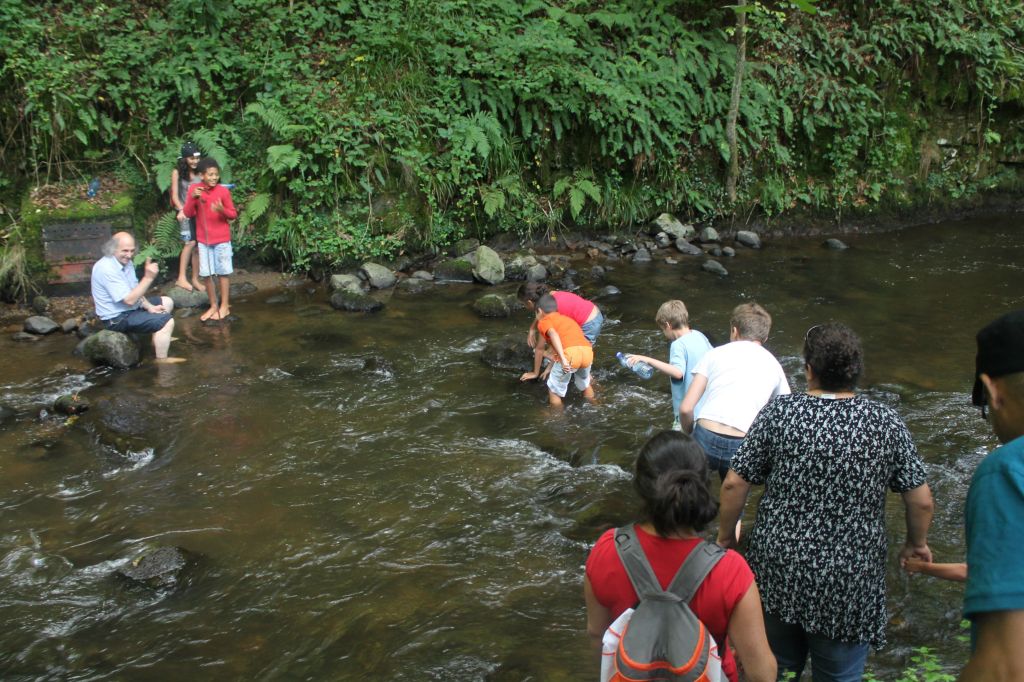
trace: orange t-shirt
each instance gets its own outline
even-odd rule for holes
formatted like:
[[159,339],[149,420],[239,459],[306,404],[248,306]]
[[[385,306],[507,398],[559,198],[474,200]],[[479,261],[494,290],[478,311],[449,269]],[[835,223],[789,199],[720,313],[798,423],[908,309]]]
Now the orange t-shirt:
[[580,346],[590,348],[591,344],[585,337],[579,324],[573,319],[554,311],[538,321],[537,328],[549,342],[548,331],[553,328],[559,336],[563,349]]

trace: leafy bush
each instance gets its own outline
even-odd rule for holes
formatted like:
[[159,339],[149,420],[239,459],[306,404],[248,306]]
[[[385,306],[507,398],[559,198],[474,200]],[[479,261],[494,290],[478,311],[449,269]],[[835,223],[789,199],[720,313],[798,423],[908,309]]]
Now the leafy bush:
[[[152,190],[165,191],[179,144],[190,138],[219,160],[243,213],[236,228],[247,245],[298,267],[319,259],[443,243],[467,233],[484,236],[501,230],[529,237],[569,223],[627,228],[665,209],[704,220],[758,209],[770,217],[801,206],[840,217],[882,204],[943,197],[951,186],[978,192],[993,175],[997,151],[1024,149],[1019,113],[1024,96],[1024,9],[1008,0],[963,0],[935,5],[892,0],[748,3],[747,70],[739,113],[740,184],[735,205],[723,190],[727,151],[724,126],[736,60],[733,9],[703,0],[654,0],[641,8],[624,0],[350,0],[328,4],[259,0],[170,0],[166,2],[40,3],[0,0],[0,20],[7,28],[0,49],[0,172],[21,182],[80,177],[102,166],[142,175]],[[933,139],[950,109],[961,114],[961,166],[921,174],[922,142]],[[381,219],[380,205],[398,202],[401,219]],[[191,17],[187,32],[180,31],[180,17]]]

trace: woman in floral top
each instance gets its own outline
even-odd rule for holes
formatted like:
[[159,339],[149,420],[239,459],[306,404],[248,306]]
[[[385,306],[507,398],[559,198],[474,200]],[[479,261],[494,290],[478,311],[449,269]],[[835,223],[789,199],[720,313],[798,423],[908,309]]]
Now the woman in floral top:
[[765,485],[746,554],[762,592],[767,634],[781,672],[792,671],[799,678],[810,653],[814,680],[861,680],[869,646],[881,647],[885,640],[885,568],[887,545],[884,510],[887,489],[901,494],[906,507],[907,538],[899,560],[914,557],[931,561],[926,535],[932,517],[932,498],[923,467],[908,430],[895,410],[853,393],[864,367],[859,338],[845,325],[830,323],[812,327],[805,336],[804,353],[808,393],[777,396],[762,409],[733,460],[721,492],[719,544],[730,548],[737,543],[734,531],[751,485]]

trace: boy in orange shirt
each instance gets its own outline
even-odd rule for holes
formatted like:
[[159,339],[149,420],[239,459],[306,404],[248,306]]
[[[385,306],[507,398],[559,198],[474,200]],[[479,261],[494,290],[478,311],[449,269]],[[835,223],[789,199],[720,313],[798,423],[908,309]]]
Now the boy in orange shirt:
[[[590,370],[593,360],[593,348],[584,335],[580,325],[574,320],[557,312],[557,303],[554,297],[547,293],[536,302],[537,329],[545,338],[549,347],[549,356],[552,360],[552,369],[547,381],[550,405],[561,406],[568,389],[570,378],[574,378],[574,383],[586,399],[592,401],[595,395],[590,381]],[[526,381],[538,378],[538,372],[528,372],[521,376],[520,381]]]

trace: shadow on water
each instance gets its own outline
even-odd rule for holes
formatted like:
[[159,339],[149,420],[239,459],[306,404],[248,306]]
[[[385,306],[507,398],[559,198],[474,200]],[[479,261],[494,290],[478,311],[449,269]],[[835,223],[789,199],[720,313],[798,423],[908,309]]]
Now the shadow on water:
[[[612,283],[624,293],[600,301],[609,321],[597,347],[598,405],[583,404],[573,392],[563,413],[548,409],[543,386],[482,365],[479,353],[489,338],[525,331],[529,319],[479,320],[469,308],[483,288],[440,284],[429,295],[394,294],[378,316],[348,315],[330,310],[324,293],[298,289],[237,304],[238,324],[204,326],[194,317],[182,318],[176,331],[185,365],[141,367],[125,373],[90,369],[72,358],[73,339],[51,338],[27,347],[0,340],[5,362],[0,399],[18,414],[0,427],[0,468],[6,485],[0,503],[0,614],[7,623],[0,652],[0,675],[7,679],[180,677],[345,679],[367,674],[390,680],[588,680],[597,675],[583,629],[582,570],[589,545],[604,529],[630,520],[635,507],[628,469],[643,440],[671,423],[667,381],[639,382],[616,365],[616,349],[664,356],[667,346],[652,320],[662,300],[684,298],[695,326],[719,343],[726,341],[729,312],[738,301],[758,300],[776,319],[768,345],[780,358],[796,389],[803,387],[800,347],[806,327],[831,318],[847,322],[861,334],[868,357],[865,391],[903,414],[927,463],[938,506],[930,541],[937,560],[963,559],[962,506],[971,472],[995,440],[968,404],[975,330],[1004,309],[1022,305],[1024,251],[1014,220],[998,219],[847,239],[850,251],[829,253],[814,242],[785,239],[727,261],[730,278],[700,273],[694,261],[638,267],[615,261],[601,283],[578,276],[586,295]],[[872,656],[871,666],[883,678],[902,668],[912,647],[930,644],[953,669],[967,656],[958,628],[961,587],[923,578],[910,579],[890,568],[890,647]],[[126,589],[109,576],[145,548],[178,544],[201,557],[201,568],[175,590]],[[73,421],[46,413],[55,396],[80,390],[94,408]],[[890,496],[892,546],[902,543],[902,510]]]

